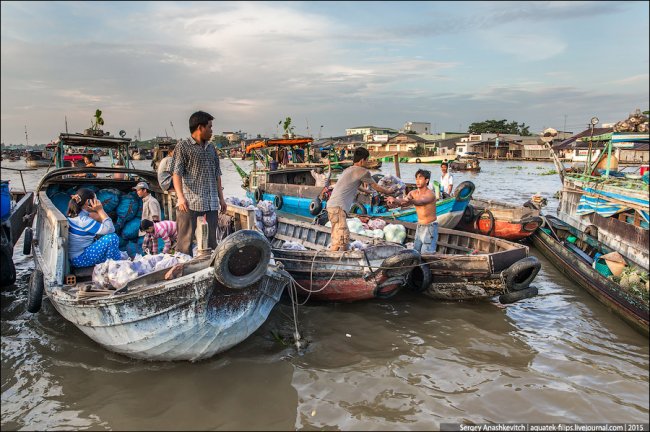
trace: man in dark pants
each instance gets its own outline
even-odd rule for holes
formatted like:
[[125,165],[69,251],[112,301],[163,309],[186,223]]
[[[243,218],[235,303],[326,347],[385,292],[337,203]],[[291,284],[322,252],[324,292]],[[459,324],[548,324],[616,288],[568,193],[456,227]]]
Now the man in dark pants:
[[186,254],[191,254],[191,247],[197,224],[197,217],[205,216],[208,226],[208,247],[215,249],[217,245],[216,232],[218,220],[218,210],[225,211],[226,207],[221,184],[221,174],[219,159],[213,145],[208,142],[212,135],[212,124],[213,116],[203,111],[198,111],[191,115],[189,121],[189,127],[192,139],[179,142],[176,146],[170,167],[174,187],[177,197],[177,243],[176,250]]

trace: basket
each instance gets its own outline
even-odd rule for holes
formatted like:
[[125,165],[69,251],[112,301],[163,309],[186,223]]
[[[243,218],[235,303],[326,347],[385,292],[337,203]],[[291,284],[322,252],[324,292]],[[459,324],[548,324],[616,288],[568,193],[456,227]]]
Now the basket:
[[614,275],[608,266],[605,262],[602,262],[605,260],[598,259],[595,263],[594,267],[602,276],[607,277]]

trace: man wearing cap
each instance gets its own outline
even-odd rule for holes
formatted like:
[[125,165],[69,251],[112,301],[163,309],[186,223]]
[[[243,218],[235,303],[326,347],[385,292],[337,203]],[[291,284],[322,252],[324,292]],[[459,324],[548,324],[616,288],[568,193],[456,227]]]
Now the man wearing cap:
[[[137,195],[142,199],[143,204],[141,220],[150,220],[154,222],[157,222],[161,220],[161,210],[160,205],[156,199],[156,198],[151,195],[148,183],[144,182],[140,182],[132,189],[136,190]],[[139,232],[139,236],[143,236],[147,233],[141,230]]]
[[176,250],[186,254],[192,254],[192,243],[197,225],[197,217],[204,216],[208,226],[208,247],[214,249],[217,245],[216,231],[218,222],[218,211],[226,212],[227,207],[223,194],[220,164],[214,145],[209,143],[212,133],[212,121],[214,117],[207,112],[197,111],[189,117],[189,127],[192,139],[182,141],[176,144],[170,168],[172,175],[173,184],[177,197],[177,209],[176,216],[178,240]]

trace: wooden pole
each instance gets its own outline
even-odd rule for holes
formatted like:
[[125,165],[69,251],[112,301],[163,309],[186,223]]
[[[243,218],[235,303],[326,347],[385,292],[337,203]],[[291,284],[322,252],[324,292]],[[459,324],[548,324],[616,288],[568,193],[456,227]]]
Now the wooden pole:
[[399,153],[395,153],[394,156],[395,172],[396,177],[401,178],[399,160]]

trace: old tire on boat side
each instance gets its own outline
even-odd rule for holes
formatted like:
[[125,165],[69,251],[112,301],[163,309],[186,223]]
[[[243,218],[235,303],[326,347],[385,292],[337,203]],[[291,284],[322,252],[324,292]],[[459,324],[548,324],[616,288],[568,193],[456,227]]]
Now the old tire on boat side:
[[367,213],[365,206],[358,202],[354,202],[351,207],[350,210],[350,214],[357,214],[366,215]]
[[[486,208],[477,216],[474,223],[474,227],[477,232],[483,235],[489,236],[493,234],[495,227],[496,222],[493,214],[490,210]],[[484,231],[480,226],[480,221],[486,219],[482,216],[487,215],[487,218],[490,222],[489,228]]]
[[423,292],[428,288],[432,281],[431,271],[429,265],[426,263],[422,263],[421,265],[413,268],[409,275],[407,279],[407,285],[413,290],[417,292]]
[[254,197],[257,203],[263,200],[263,191],[259,188],[257,188],[254,193]]
[[39,311],[41,307],[44,290],[44,280],[42,271],[36,268],[31,275],[29,283],[28,290],[27,311],[31,313],[35,313]]
[[466,201],[470,199],[475,189],[474,183],[470,181],[465,181],[460,183],[456,189],[455,195],[456,201]]
[[323,209],[322,202],[320,198],[319,197],[315,197],[310,203],[309,208],[309,213],[312,215],[316,216],[320,214]]
[[216,279],[225,286],[232,289],[241,289],[249,286],[259,281],[266,273],[271,255],[271,247],[269,242],[263,234],[253,230],[242,230],[234,233],[225,238],[216,248],[213,266]]
[[421,159],[420,158],[416,158],[415,162],[417,163],[421,163]]
[[414,268],[419,266],[423,263],[420,254],[416,251],[412,249],[405,249],[392,256],[385,259],[381,264],[381,268],[386,268],[385,273],[390,278],[398,276],[406,276],[410,274]]
[[273,202],[275,206],[278,210],[282,208],[283,204],[283,200],[282,196],[278,195],[276,195]]
[[526,289],[535,278],[541,268],[541,264],[537,258],[533,256],[529,256],[518,261],[511,265],[508,269],[504,270],[505,283],[508,290],[511,291],[518,291]]
[[32,228],[28,227],[26,227],[24,233],[24,234],[23,254],[28,256],[31,252],[32,243],[33,237],[33,232]]
[[315,216],[312,222],[315,225],[325,226],[329,220],[327,211],[323,209],[319,214]]
[[533,286],[529,287],[529,288],[522,290],[508,293],[500,295],[499,298],[500,303],[505,304],[510,304],[524,299],[533,297],[538,295],[538,288]]

